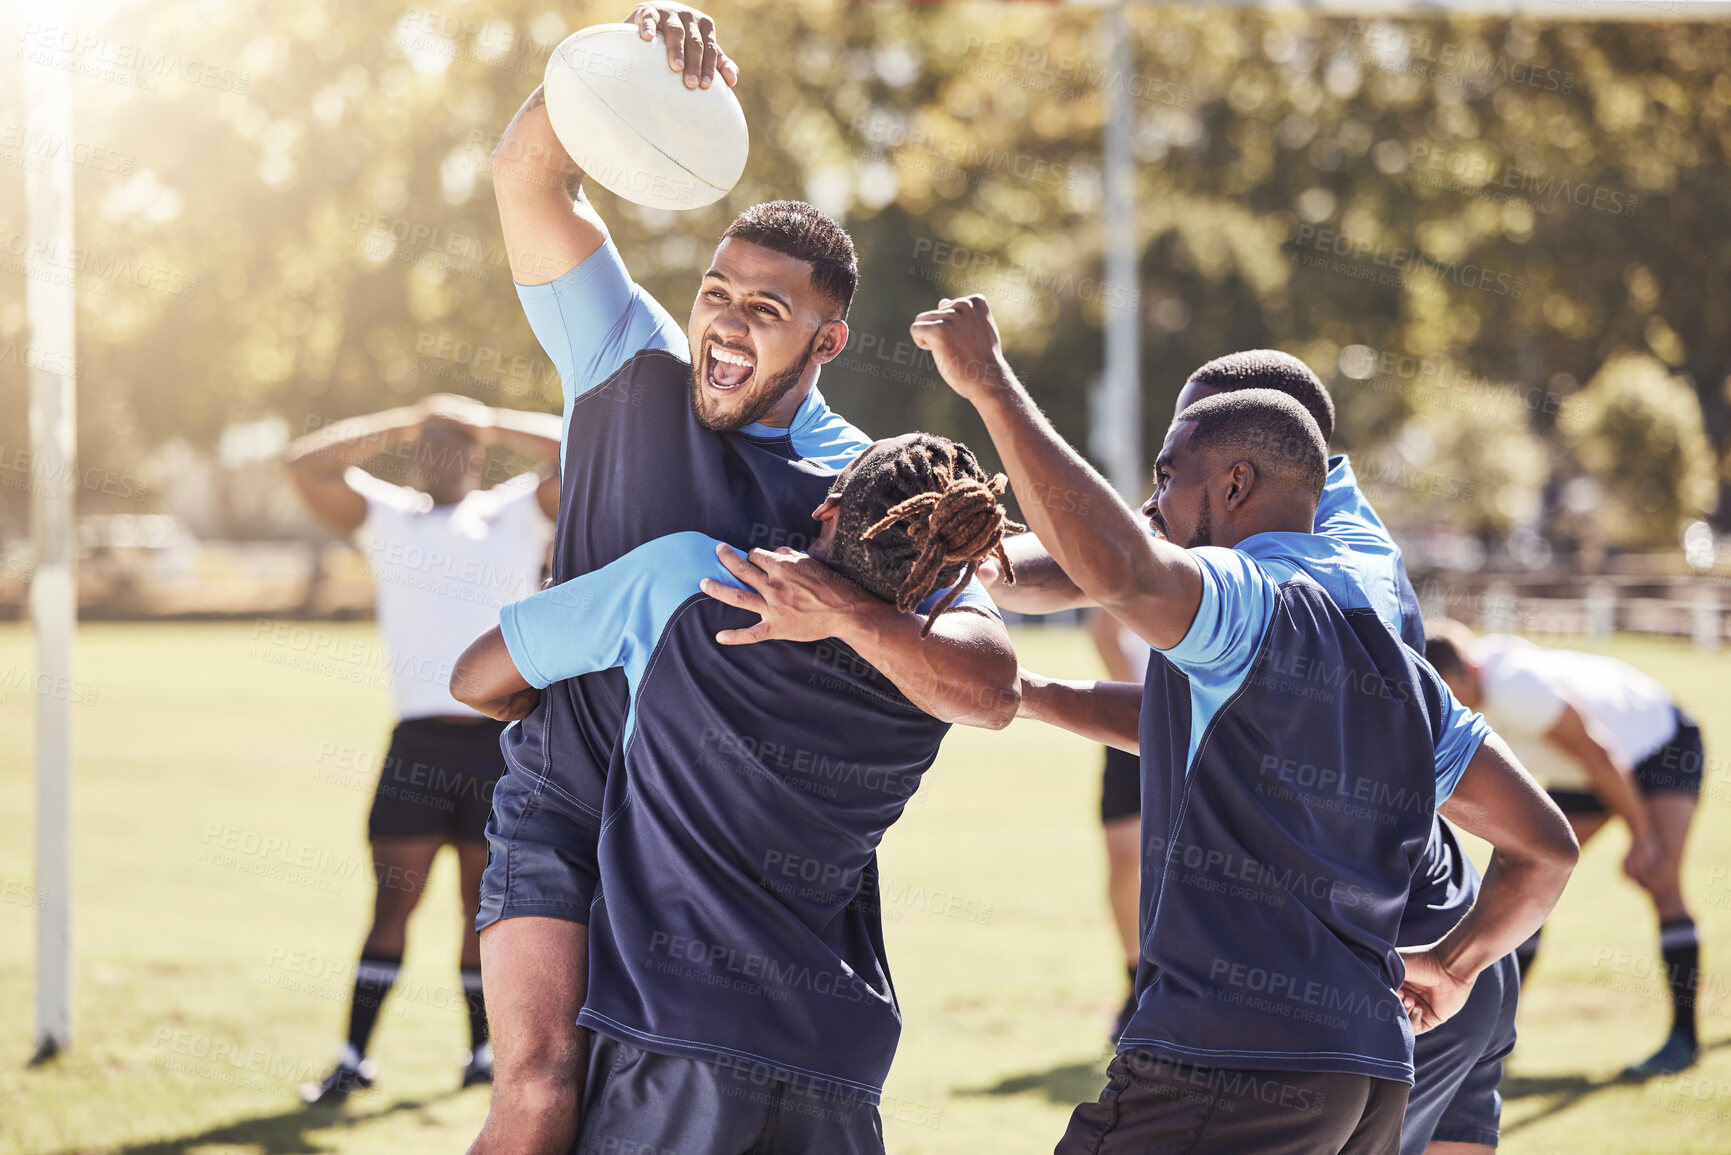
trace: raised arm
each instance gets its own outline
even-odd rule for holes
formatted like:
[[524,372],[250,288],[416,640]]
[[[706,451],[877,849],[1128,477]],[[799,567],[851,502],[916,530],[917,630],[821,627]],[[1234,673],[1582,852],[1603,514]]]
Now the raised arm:
[[495,626],[468,646],[453,668],[449,689],[453,697],[481,713],[500,721],[512,721],[527,717],[538,703],[539,693],[520,673],[511,658],[500,627]]
[[1403,952],[1408,975],[1400,993],[1415,1030],[1424,1031],[1439,1025],[1463,1005],[1479,972],[1517,947],[1539,928],[1558,900],[1578,858],[1579,847],[1566,818],[1521,765],[1500,737],[1492,733],[1480,744],[1440,813],[1461,827],[1491,843],[1494,852],[1474,905],[1454,928],[1435,945]]
[[[606,227],[581,190],[582,173],[553,130],[541,88],[536,88],[503,133],[491,156],[491,168],[507,254],[515,281],[525,286],[553,282],[599,249],[607,238]],[[636,25],[644,41],[664,35],[670,69],[684,72],[687,88],[709,87],[718,71],[729,85],[737,83],[738,69],[716,45],[713,20],[700,11],[682,4],[646,3],[637,5],[625,22]]]
[[362,525],[367,515],[366,499],[343,478],[346,470],[376,455],[394,450],[400,443],[417,438],[427,418],[427,409],[419,404],[335,422],[293,441],[285,450],[285,461],[293,484],[318,522],[334,534],[347,537]]
[[1145,521],[1129,508],[1107,482],[1055,432],[1008,366],[986,300],[978,295],[940,302],[939,308],[920,314],[910,328],[915,344],[930,351],[945,381],[976,408],[993,438],[1029,526],[1078,589],[1156,648],[1169,649],[1183,640],[1200,603],[1203,582],[1196,564],[1186,551],[1151,537]]
[[1139,724],[1143,687],[1133,682],[1071,681],[1047,678],[1024,669],[1020,671],[1020,702],[1018,716],[1048,723],[1094,741],[1139,755]]
[[1016,717],[1019,693],[1015,652],[1003,623],[994,616],[959,608],[939,616],[926,637],[920,636],[927,619],[923,614],[901,612],[808,555],[787,549],[772,553],[758,549],[745,556],[723,544],[716,552],[730,573],[749,588],[743,590],[705,577],[702,591],[722,602],[760,614],[762,620],[750,628],[722,631],[717,640],[724,644],[748,644],[767,640],[816,641],[838,638],[887,678],[916,706],[942,721],[1001,730]]

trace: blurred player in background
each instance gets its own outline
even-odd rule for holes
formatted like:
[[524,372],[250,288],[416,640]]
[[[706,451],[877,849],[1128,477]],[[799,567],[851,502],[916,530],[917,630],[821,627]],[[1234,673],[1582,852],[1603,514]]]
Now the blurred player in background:
[[[1140,760],[1137,755],[1105,745],[1101,801],[1102,832],[1107,856],[1107,897],[1128,973],[1129,991],[1113,1026],[1112,1039],[1115,1044],[1136,1009],[1135,977],[1139,956],[1138,907],[1141,861],[1139,842],[1140,826]],[[1111,682],[1140,684],[1145,678],[1150,651],[1148,645],[1105,612],[1097,609],[1088,612],[1089,633]]]
[[[1695,995],[1700,983],[1698,931],[1680,887],[1681,864],[1700,789],[1705,752],[1699,728],[1656,681],[1625,663],[1604,656],[1542,647],[1517,636],[1476,636],[1461,623],[1450,621],[1434,626],[1425,652],[1463,703],[1484,713],[1562,809],[1583,845],[1614,816],[1623,817],[1632,838],[1623,870],[1649,893],[1658,917],[1660,944],[1673,1004],[1673,1024],[1665,1043],[1654,1055],[1624,1071],[1626,1076],[1640,1078],[1675,1073],[1693,1064],[1698,1053]],[[1524,974],[1538,950],[1538,932],[1519,951]]]
[[[487,855],[485,828],[495,783],[505,770],[498,742],[502,726],[450,697],[450,670],[468,642],[495,622],[498,609],[537,590],[558,501],[559,421],[551,415],[496,409],[465,398],[439,394],[413,406],[334,423],[291,444],[285,456],[294,485],[319,523],[338,536],[353,539],[368,559],[375,581],[377,619],[390,672],[397,720],[367,823],[377,886],[373,919],[356,968],[347,1037],[335,1069],[319,1084],[302,1088],[308,1103],[335,1102],[371,1085],[375,1066],[366,1056],[370,1037],[404,955],[407,926],[439,849],[449,842],[457,849],[465,914],[460,966],[472,1037],[463,1086],[492,1081],[492,1067],[474,922]],[[540,462],[540,469],[482,489],[489,445],[510,449]],[[381,477],[360,467],[374,461]]]

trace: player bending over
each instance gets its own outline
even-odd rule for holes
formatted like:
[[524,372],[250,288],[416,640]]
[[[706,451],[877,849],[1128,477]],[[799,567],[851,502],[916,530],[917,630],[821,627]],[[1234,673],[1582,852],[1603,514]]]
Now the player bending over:
[[[301,1089],[308,1103],[335,1102],[371,1085],[375,1066],[367,1057],[369,1040],[404,955],[408,920],[423,891],[434,857],[446,842],[455,845],[466,914],[460,961],[472,1043],[462,1085],[490,1082],[493,1070],[474,921],[486,855],[485,826],[495,785],[505,770],[498,743],[500,726],[451,698],[446,684],[453,661],[502,606],[537,588],[559,494],[557,421],[552,415],[496,409],[466,398],[438,394],[410,407],[334,423],[293,443],[286,452],[290,477],[317,520],[335,535],[357,538],[375,578],[378,623],[390,664],[397,721],[367,823],[377,887],[373,917],[355,973],[347,1039],[335,1069],[321,1082]],[[503,445],[543,460],[541,476],[529,473],[484,490],[478,487],[488,443]],[[404,486],[358,468],[373,459],[403,465],[397,450],[412,443]]]
[[[1466,1002],[1478,974],[1529,935],[1555,903],[1579,853],[1566,823],[1481,719],[1460,706],[1434,672],[1395,635],[1400,610],[1389,572],[1340,540],[1311,533],[1328,469],[1317,421],[1288,395],[1256,388],[1199,401],[1175,420],[1160,453],[1151,518],[1142,522],[1049,426],[1007,366],[984,299],[973,296],[920,315],[912,331],[952,388],[976,406],[1021,492],[1066,492],[1096,512],[1068,521],[1046,504],[1027,504],[1032,527],[1074,584],[1155,648],[1145,687],[1061,687],[1040,713],[1081,734],[1142,752],[1145,849],[1139,1002],[1099,1102],[1078,1107],[1058,1152],[1202,1151],[1395,1152],[1411,1078],[1413,1034],[1441,1024]],[[1474,906],[1438,944],[1397,952],[1401,915],[1438,806],[1491,841],[1497,852]]]
[[[1681,863],[1700,788],[1705,753],[1699,728],[1656,681],[1627,664],[1604,656],[1546,648],[1507,634],[1476,637],[1465,626],[1453,621],[1439,624],[1427,646],[1427,656],[1463,703],[1480,710],[1513,746],[1569,820],[1583,845],[1615,815],[1625,819],[1632,842],[1623,869],[1648,892],[1658,918],[1660,945],[1670,989],[1674,1019],[1668,1037],[1658,1052],[1624,1072],[1635,1079],[1672,1074],[1691,1066],[1697,1057],[1696,994],[1700,984],[1698,936],[1680,885]],[[1538,931],[1520,949],[1523,975],[1538,950]]]
[[[838,476],[804,475],[821,529],[807,556],[755,550],[748,559],[700,532],[670,535],[501,611],[501,624],[471,646],[457,666],[452,687],[463,700],[498,718],[522,718],[552,682],[610,668],[623,669],[631,694],[623,761],[608,774],[589,932],[589,985],[579,1022],[594,1033],[576,1152],[677,1151],[691,1155],[882,1152],[876,1106],[901,1027],[883,942],[875,849],[930,767],[948,725],[915,706],[896,683],[859,656],[864,635],[901,631],[910,647],[921,642],[904,611],[949,586],[924,628],[948,609],[967,570],[1001,551],[1003,478],[987,479],[966,447],[930,435],[913,434],[876,443]],[[742,571],[764,588],[809,599],[800,640],[777,638],[765,598],[735,576]],[[555,897],[584,885],[557,853],[518,863]]]

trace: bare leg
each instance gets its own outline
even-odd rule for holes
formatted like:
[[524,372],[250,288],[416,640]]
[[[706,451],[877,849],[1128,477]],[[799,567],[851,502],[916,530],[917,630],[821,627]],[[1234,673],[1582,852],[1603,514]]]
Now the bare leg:
[[459,861],[460,883],[465,915],[460,960],[460,966],[467,971],[481,967],[481,953],[479,939],[475,926],[479,905],[481,879],[488,861],[488,846],[483,842],[459,841],[456,845]]
[[443,842],[439,838],[378,840],[372,843],[377,888],[373,921],[363,948],[363,954],[375,958],[401,958],[404,952],[409,918],[422,896],[433,861]]
[[1661,850],[1661,865],[1650,891],[1651,896],[1661,923],[1689,919],[1691,915],[1680,886],[1680,871],[1687,838],[1698,801],[1693,795],[1679,791],[1661,791],[1647,796],[1646,801],[1652,826]]
[[521,917],[494,923],[478,936],[494,1048],[495,1082],[490,1112],[468,1155],[567,1155],[577,1139],[579,1110],[587,1066],[588,1032],[577,1027],[576,1018],[587,994],[587,926],[545,917]]

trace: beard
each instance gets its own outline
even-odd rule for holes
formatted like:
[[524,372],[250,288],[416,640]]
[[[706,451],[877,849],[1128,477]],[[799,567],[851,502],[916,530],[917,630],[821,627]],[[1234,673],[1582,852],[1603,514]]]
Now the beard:
[[1205,491],[1202,499],[1198,522],[1185,546],[1186,549],[1212,545],[1212,530],[1211,503]]
[[703,403],[706,386],[703,376],[703,354],[698,357],[691,370],[690,397],[692,409],[698,420],[707,429],[714,432],[730,432],[759,421],[778,405],[798,382],[808,364],[818,338],[818,332],[814,331],[805,351],[793,364],[779,373],[767,378],[746,397],[742,406],[735,414],[723,417],[706,412]]

